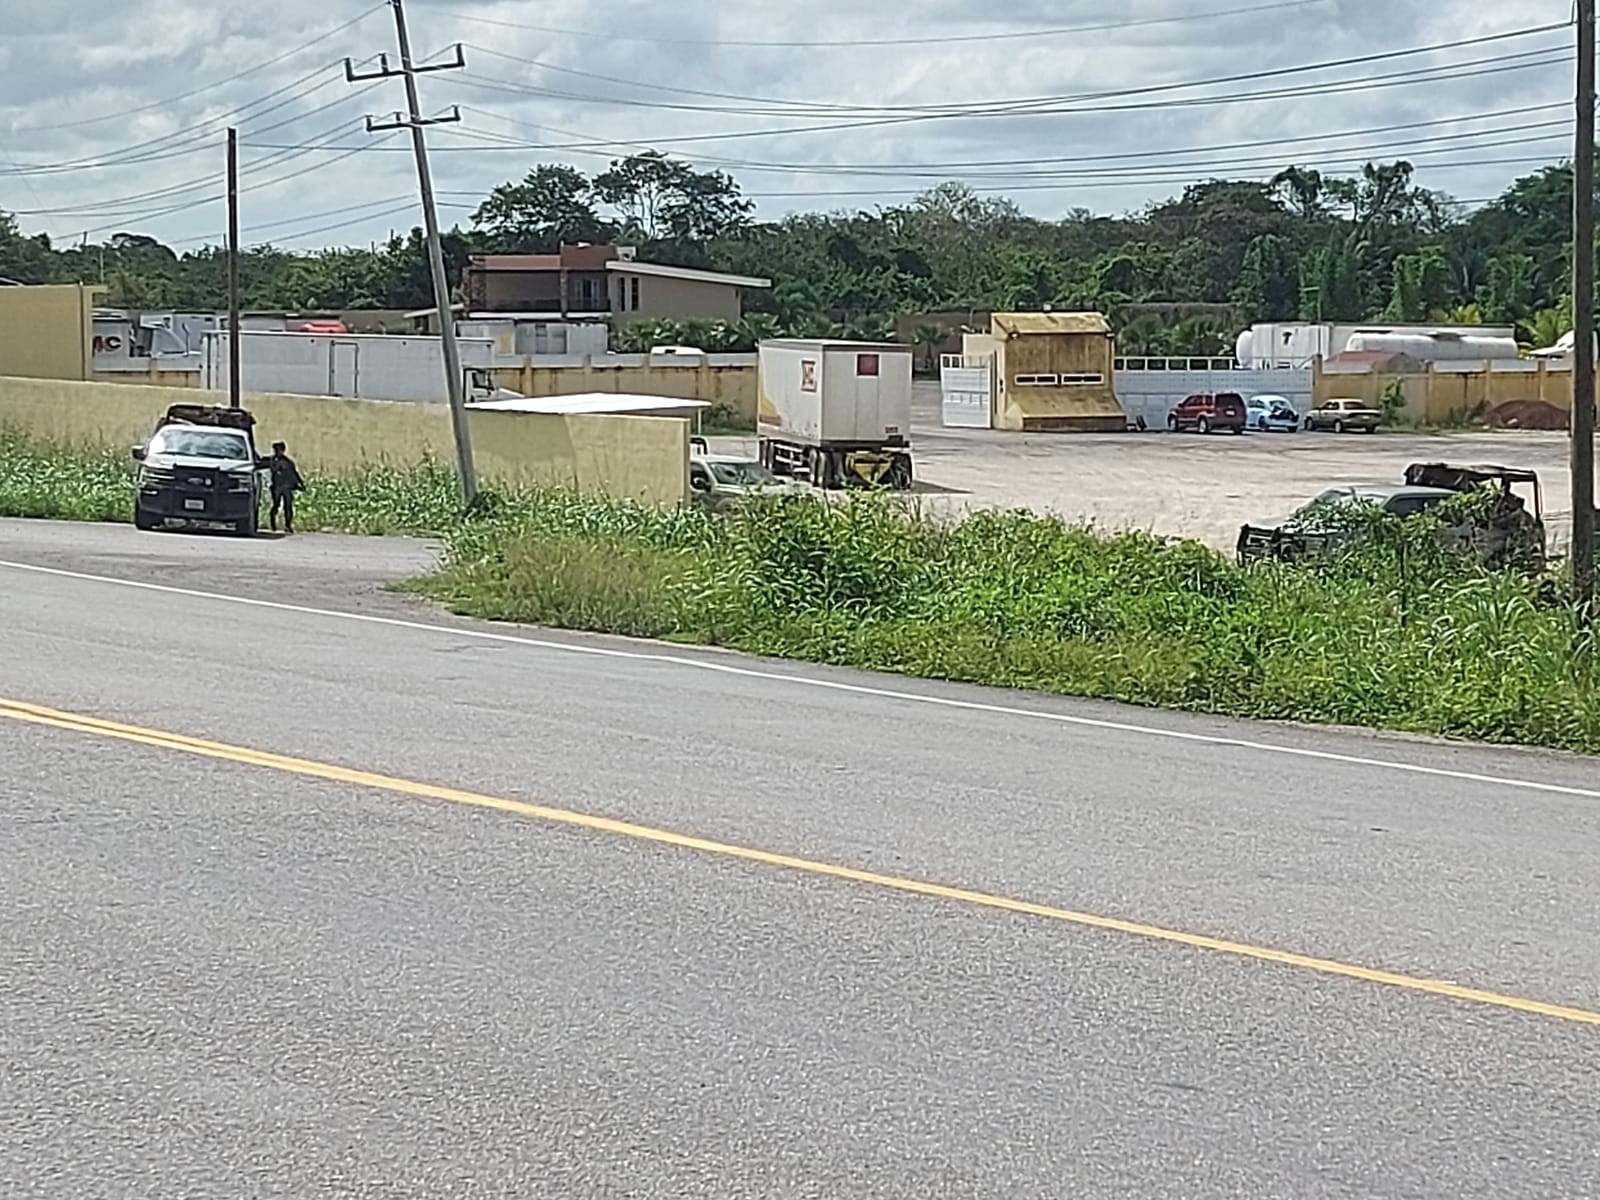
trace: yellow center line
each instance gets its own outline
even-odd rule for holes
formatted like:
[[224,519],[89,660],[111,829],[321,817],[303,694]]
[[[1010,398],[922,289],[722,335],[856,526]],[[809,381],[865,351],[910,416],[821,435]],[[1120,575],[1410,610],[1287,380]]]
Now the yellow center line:
[[1040,918],[1315,972],[1572,1022],[1600,1026],[1600,1012],[1551,1003],[1250,944],[871,871],[688,835],[622,820],[405,779],[71,713],[17,701],[0,699],[0,717],[349,785],[454,804],[506,812],[558,824],[912,894]]

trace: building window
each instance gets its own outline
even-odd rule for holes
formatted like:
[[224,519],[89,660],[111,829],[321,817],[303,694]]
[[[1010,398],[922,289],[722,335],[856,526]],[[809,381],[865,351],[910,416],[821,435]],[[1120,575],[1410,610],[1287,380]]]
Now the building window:
[[631,278],[631,308],[636,312],[640,307],[640,278],[636,276]]
[[627,311],[627,280],[624,278],[618,278],[617,301],[618,310],[623,312]]
[[1054,374],[1024,374],[1015,376],[1014,382],[1018,386],[1058,386],[1058,376]]
[[586,277],[580,280],[581,304],[585,311],[592,309],[594,302],[594,281]]
[[1104,383],[1104,376],[1099,373],[1084,373],[1080,374],[1064,374],[1060,376],[1060,383],[1065,386],[1082,386],[1099,385]]

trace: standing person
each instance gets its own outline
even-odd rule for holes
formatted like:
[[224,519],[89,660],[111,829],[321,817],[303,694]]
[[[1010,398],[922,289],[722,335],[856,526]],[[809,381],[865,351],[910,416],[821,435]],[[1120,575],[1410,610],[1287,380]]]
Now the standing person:
[[294,493],[304,489],[305,485],[295,463],[286,453],[286,443],[280,441],[272,443],[272,455],[265,461],[269,469],[272,500],[269,526],[276,531],[279,512],[283,512],[285,532],[292,535],[294,531]]

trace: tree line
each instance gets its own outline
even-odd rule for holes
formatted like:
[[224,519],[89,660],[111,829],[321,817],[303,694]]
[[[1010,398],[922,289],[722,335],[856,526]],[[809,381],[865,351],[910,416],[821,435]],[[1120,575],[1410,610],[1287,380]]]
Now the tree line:
[[[489,192],[467,225],[445,234],[446,258],[456,279],[472,253],[552,253],[562,242],[627,242],[647,260],[768,277],[774,287],[748,298],[749,317],[740,329],[702,323],[621,331],[619,350],[667,339],[728,351],[774,333],[886,338],[902,313],[1093,308],[1111,315],[1123,354],[1226,354],[1238,329],[1252,322],[1295,319],[1441,321],[1514,325],[1528,343],[1548,344],[1567,329],[1572,171],[1559,163],[1519,179],[1494,200],[1470,212],[1446,194],[1419,186],[1407,161],[1372,163],[1350,178],[1290,166],[1269,181],[1212,180],[1189,185],[1176,197],[1118,217],[1074,209],[1053,220],[1028,216],[1012,201],[948,182],[898,206],[797,214],[762,223],[734,178],[650,152],[618,160],[591,177],[567,165],[543,164]],[[112,306],[147,309],[214,310],[225,305],[226,255],[216,246],[181,253],[137,232],[119,233],[100,244],[56,247],[0,211],[0,278],[22,283],[105,282]],[[241,255],[242,303],[258,310],[422,309],[433,302],[421,232],[414,230],[378,246],[295,252],[264,244]],[[926,325],[918,340],[934,341],[938,331]]]

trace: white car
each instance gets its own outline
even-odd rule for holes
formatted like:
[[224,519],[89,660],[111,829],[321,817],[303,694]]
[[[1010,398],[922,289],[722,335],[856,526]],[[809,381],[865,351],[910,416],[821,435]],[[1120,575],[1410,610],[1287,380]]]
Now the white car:
[[1274,430],[1294,432],[1299,428],[1300,417],[1286,398],[1272,393],[1252,396],[1247,403],[1246,427],[1250,429],[1266,432]]

